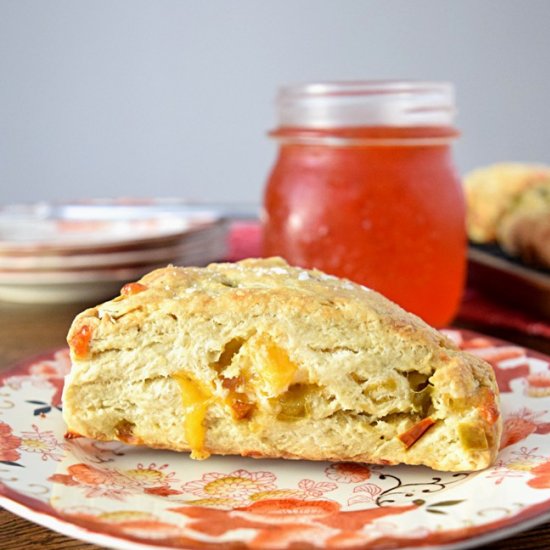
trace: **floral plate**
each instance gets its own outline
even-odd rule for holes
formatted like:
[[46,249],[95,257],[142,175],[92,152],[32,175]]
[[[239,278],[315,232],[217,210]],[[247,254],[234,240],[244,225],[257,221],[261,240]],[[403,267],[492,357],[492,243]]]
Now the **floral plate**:
[[463,348],[490,361],[497,374],[503,405],[505,425],[501,451],[495,466],[478,473],[441,473],[422,467],[256,460],[248,458],[215,457],[203,462],[192,461],[184,454],[79,439],[66,441],[61,413],[61,392],[64,377],[70,366],[66,349],[29,360],[0,375],[0,505],[32,521],[77,538],[112,548],[186,548],[191,549],[284,548],[377,548],[428,547],[451,548],[473,546],[505,536],[550,518],[550,357],[469,332],[446,331]]

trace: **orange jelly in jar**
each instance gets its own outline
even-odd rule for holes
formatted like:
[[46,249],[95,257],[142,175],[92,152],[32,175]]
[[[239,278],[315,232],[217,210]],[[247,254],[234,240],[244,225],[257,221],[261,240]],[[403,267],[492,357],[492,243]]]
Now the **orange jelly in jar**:
[[282,256],[293,265],[319,269],[331,274],[348,278],[378,291],[434,326],[444,326],[452,320],[458,308],[464,285],[466,255],[465,210],[460,182],[454,170],[450,146],[457,133],[453,127],[454,109],[453,87],[447,83],[393,82],[307,84],[283,88],[279,95],[280,126],[270,134],[280,142],[279,155],[269,179],[264,199],[263,254]]

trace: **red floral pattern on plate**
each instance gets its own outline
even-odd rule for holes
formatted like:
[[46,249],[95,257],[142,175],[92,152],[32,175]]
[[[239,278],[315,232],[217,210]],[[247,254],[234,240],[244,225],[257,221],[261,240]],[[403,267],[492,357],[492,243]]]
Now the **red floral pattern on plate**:
[[535,477],[529,480],[528,483],[529,486],[539,489],[550,489],[550,460],[532,469],[531,472]]
[[340,483],[356,483],[368,480],[371,474],[371,470],[367,465],[359,463],[351,463],[343,462],[330,465],[325,471],[328,478]]
[[260,461],[237,457],[217,457],[201,462],[190,461],[186,455],[81,439],[64,442],[60,403],[63,378],[70,368],[66,349],[29,361],[0,376],[0,504],[33,520],[38,512],[49,519],[50,525],[68,534],[102,544],[106,535],[110,546],[121,547],[131,539],[146,548],[162,546],[203,549],[236,547],[259,548],[393,548],[452,544],[520,527],[523,521],[550,513],[550,400],[545,384],[550,377],[549,357],[469,332],[445,331],[462,348],[487,360],[495,370],[501,391],[505,426],[501,451],[494,466],[476,474],[438,473],[425,468],[341,463],[333,464],[287,461]]
[[20,458],[20,454],[18,451],[21,441],[21,439],[13,435],[11,427],[7,424],[3,422],[0,422],[0,461],[5,462],[12,462],[16,461]]

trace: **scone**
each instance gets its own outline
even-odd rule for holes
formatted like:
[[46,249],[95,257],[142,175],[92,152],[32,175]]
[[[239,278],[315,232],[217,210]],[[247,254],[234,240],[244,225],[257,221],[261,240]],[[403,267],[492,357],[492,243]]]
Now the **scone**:
[[519,257],[524,263],[542,267],[550,268],[550,178],[539,182],[536,186],[526,189],[515,198],[514,202],[502,218],[497,228],[497,240],[500,245],[509,255]]
[[497,452],[501,430],[498,391],[492,369],[486,362],[460,351],[441,334],[372,290],[322,273],[290,267],[282,259],[250,260],[232,264],[213,264],[206,268],[166,267],[122,288],[121,296],[77,315],[68,335],[73,365],[63,392],[63,413],[70,435],[190,452],[193,458],[205,458],[212,454],[238,454],[246,456],[339,461],[357,461],[384,464],[423,464],[439,470],[458,471],[483,469],[491,464]]
[[501,163],[475,170],[465,176],[464,185],[467,204],[467,226],[469,238],[474,242],[485,243],[494,241],[497,237],[498,227],[502,220],[514,207],[522,193],[534,187],[547,185],[550,180],[550,167],[536,164],[512,163]]

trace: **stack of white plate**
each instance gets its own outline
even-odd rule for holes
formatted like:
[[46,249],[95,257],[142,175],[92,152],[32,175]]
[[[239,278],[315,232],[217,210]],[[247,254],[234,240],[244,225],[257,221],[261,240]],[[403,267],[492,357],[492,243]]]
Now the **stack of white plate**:
[[126,201],[94,201],[83,203],[13,205],[0,207],[0,299],[15,302],[50,303],[87,302],[117,295],[122,284],[135,280],[153,269],[171,264],[200,266],[223,258],[226,252],[227,223],[218,211],[176,202],[151,201],[137,204]]

